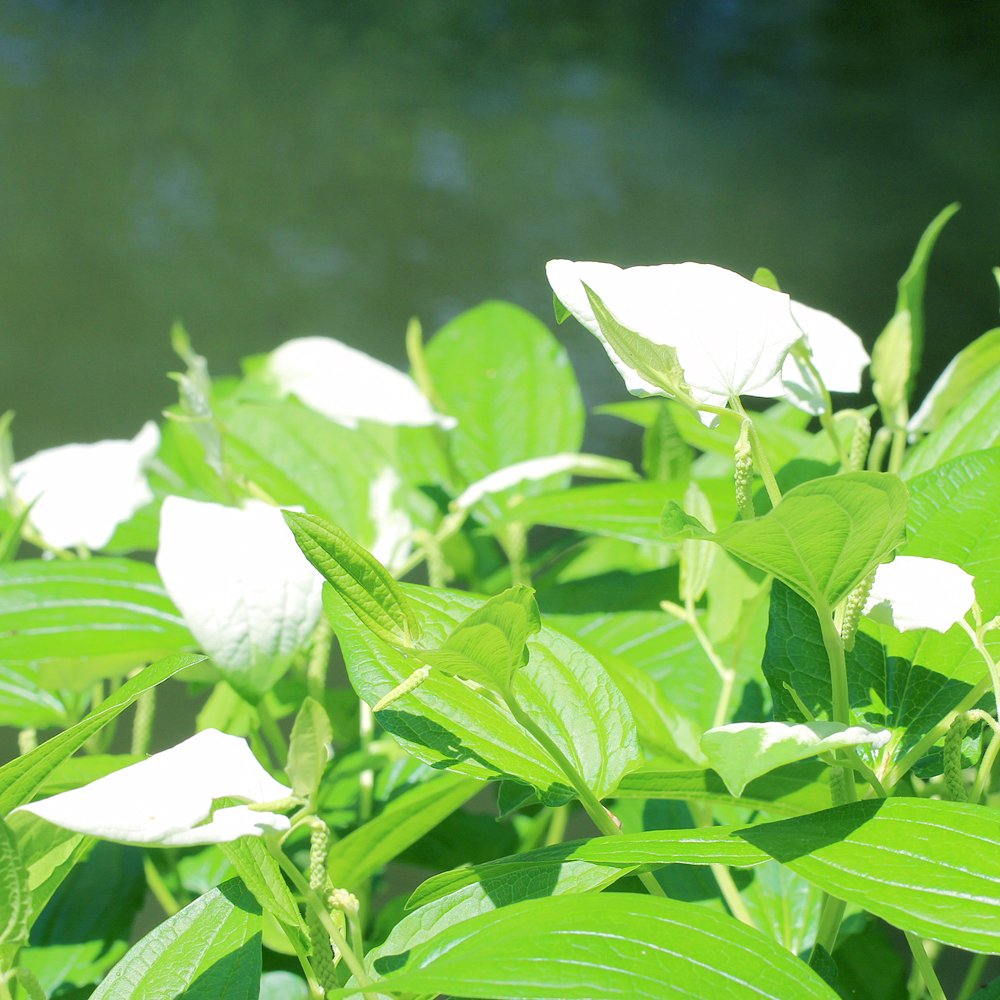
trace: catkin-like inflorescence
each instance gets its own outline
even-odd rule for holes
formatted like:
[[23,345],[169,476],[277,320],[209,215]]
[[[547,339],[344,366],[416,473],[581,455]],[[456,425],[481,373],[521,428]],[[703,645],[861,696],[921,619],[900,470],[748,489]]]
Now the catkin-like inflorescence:
[[753,491],[753,461],[752,450],[749,438],[749,431],[750,425],[748,420],[744,420],[741,426],[740,433],[734,448],[735,479],[735,489],[737,505],[743,517],[748,519],[754,516],[752,497]]
[[972,718],[969,713],[959,713],[955,718],[946,736],[943,748],[943,774],[946,794],[950,800],[962,802],[967,800],[962,764],[962,742],[972,722]]
[[[305,912],[306,924],[310,941],[314,971],[321,985],[327,990],[335,989],[339,985],[333,951],[330,939],[318,916],[311,907],[307,907]],[[327,862],[330,845],[330,831],[326,824],[316,817],[311,825],[308,877],[309,887],[322,899],[328,896],[330,888],[327,872]]]
[[846,471],[854,472],[863,469],[868,453],[871,436],[871,424],[869,418],[862,413],[858,413],[849,449]]
[[841,626],[841,637],[845,650],[849,652],[853,649],[856,635],[862,613],[872,589],[875,573],[871,573],[850,592],[845,602]]

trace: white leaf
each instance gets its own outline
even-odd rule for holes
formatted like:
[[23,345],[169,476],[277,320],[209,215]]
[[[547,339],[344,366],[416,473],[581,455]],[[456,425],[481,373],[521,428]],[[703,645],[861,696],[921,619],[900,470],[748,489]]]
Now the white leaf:
[[502,492],[523,482],[538,481],[554,475],[569,474],[601,478],[632,479],[638,478],[631,465],[625,461],[612,459],[603,456],[579,453],[562,453],[554,455],[532,458],[494,471],[466,488],[452,504],[456,509],[467,510],[488,495]]
[[739,796],[750,781],[781,766],[828,751],[859,745],[869,745],[877,749],[885,745],[891,735],[888,730],[875,731],[863,726],[848,727],[834,722],[814,722],[806,724],[768,722],[731,724],[708,730],[701,739],[701,747],[713,769],[718,773],[734,796]]
[[953,625],[963,620],[975,601],[974,578],[955,564],[932,558],[898,555],[893,561],[878,567],[864,613],[878,623],[892,626],[901,632],[924,628],[944,633]]
[[266,363],[266,370],[283,394],[293,394],[309,407],[337,422],[353,428],[362,420],[392,425],[418,426],[436,424],[446,428],[455,426],[455,419],[436,413],[413,380],[403,372],[332,338],[313,336],[288,341],[272,352]]
[[651,343],[674,348],[685,379],[697,401],[722,406],[730,397],[742,394],[775,397],[784,393],[778,376],[787,353],[802,334],[792,317],[789,296],[763,287],[719,266],[689,262],[622,269],[605,263],[556,260],[547,264],[547,276],[557,298],[580,322],[599,338],[632,393],[644,395],[666,393],[643,379],[617,356],[608,344],[591,309],[583,284],[592,289],[616,320]]
[[[792,300],[791,307],[792,315],[802,331],[813,362],[826,388],[832,392],[858,393],[861,388],[862,373],[871,361],[859,336],[836,317]],[[787,401],[817,416],[824,407],[823,395],[812,372],[791,352],[783,364],[781,375]]]
[[256,760],[245,740],[210,728],[165,751],[114,772],[76,789],[19,807],[65,829],[123,843],[174,846],[228,842],[245,835],[258,836],[269,830],[282,831],[290,828],[287,816],[240,806],[218,809],[207,824],[214,799],[233,798],[261,804],[290,797],[291,789],[272,778]]
[[239,692],[255,698],[270,688],[288,667],[293,656],[307,645],[320,615],[322,578],[300,552],[278,509],[253,499],[238,508],[170,496],[163,504],[156,564],[168,594],[179,609],[195,637],[229,681]]
[[159,430],[153,422],[147,422],[133,440],[106,440],[89,444],[71,444],[44,450],[12,466],[11,472],[15,497],[23,506],[35,501],[30,514],[30,523],[46,543],[55,548],[67,549],[81,545],[96,551],[109,543],[118,525],[128,520],[154,498],[145,477],[145,470],[155,455],[160,443]]

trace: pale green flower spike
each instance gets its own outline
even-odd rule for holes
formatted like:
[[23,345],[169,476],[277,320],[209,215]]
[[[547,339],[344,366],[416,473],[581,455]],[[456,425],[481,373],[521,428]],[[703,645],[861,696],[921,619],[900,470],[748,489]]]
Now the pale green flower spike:
[[34,501],[28,521],[45,544],[56,549],[70,549],[81,546],[95,551],[108,545],[117,527],[154,499],[144,474],[159,448],[160,435],[155,423],[147,422],[133,440],[107,440],[89,444],[71,444],[44,450],[11,466],[14,500],[23,507]]
[[426,680],[430,674],[432,668],[426,665],[416,669],[410,675],[378,701],[372,708],[372,713],[377,713],[383,710],[395,701],[414,690]]
[[849,449],[847,465],[845,471],[858,471],[863,470],[868,454],[871,437],[871,422],[864,414],[859,412],[856,417],[856,422]]
[[63,828],[108,840],[137,845],[184,846],[230,842],[242,836],[260,836],[267,832],[288,830],[290,825],[286,816],[241,805],[211,810],[215,799],[232,798],[260,804],[288,798],[293,791],[270,776],[258,762],[244,739],[208,728],[174,747],[98,779],[82,787],[19,807]]
[[871,592],[875,577],[873,572],[852,590],[845,601],[840,631],[842,641],[846,652],[853,650],[857,631],[863,611],[867,603]]
[[954,624],[962,622],[974,604],[973,577],[953,563],[925,557],[897,556],[892,562],[883,564],[877,569],[870,594],[865,604],[863,613],[878,623],[892,626],[901,632],[924,628],[944,633]]
[[744,519],[752,519],[755,515],[752,498],[753,494],[753,482],[754,478],[752,449],[749,438],[750,420],[742,420],[739,435],[734,447],[734,456],[735,470],[734,474],[736,501],[741,515]]
[[414,426],[435,425],[447,428],[456,426],[454,418],[437,413],[412,379],[403,372],[358,350],[331,338],[316,336],[290,340],[271,353],[265,364],[265,371],[282,393],[295,395],[309,407],[337,422],[355,428],[361,420],[385,424]]

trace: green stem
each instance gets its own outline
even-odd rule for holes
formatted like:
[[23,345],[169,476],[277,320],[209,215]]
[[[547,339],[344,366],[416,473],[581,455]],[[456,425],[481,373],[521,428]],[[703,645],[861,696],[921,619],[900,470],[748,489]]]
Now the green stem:
[[905,426],[894,428],[892,432],[892,441],[888,467],[888,471],[892,473],[898,473],[902,466],[905,455],[907,443],[907,432]]
[[931,961],[924,948],[922,940],[916,935],[908,931],[904,932],[906,939],[914,958],[915,963],[923,979],[926,990],[933,1000],[947,1000]]
[[257,713],[259,728],[271,747],[276,761],[279,767],[283,767],[288,758],[289,748],[285,738],[266,704],[266,696],[257,704]]
[[268,845],[273,856],[302,897],[306,904],[319,920],[330,939],[339,951],[352,974],[361,988],[369,987],[371,982],[360,959],[354,952],[332,918],[324,903],[310,887],[301,873],[276,844],[268,840]]
[[552,846],[563,841],[570,814],[570,807],[568,803],[564,805],[552,808],[549,812],[549,820],[544,841],[544,846]]
[[[850,713],[848,679],[845,653],[842,640],[835,626],[831,610],[823,605],[816,608],[819,618],[823,640],[829,662],[832,693],[832,713],[834,721],[846,726],[850,725]],[[854,801],[857,797],[852,770],[849,764],[841,763],[846,772],[845,790],[847,801]],[[842,762],[849,758],[851,751],[838,751],[837,756]]]
[[892,438],[892,433],[884,426],[879,428],[874,437],[869,453],[867,464],[867,471],[882,471],[883,462],[886,451]]
[[181,905],[170,891],[149,855],[145,854],[143,858],[143,867],[146,883],[155,898],[167,916],[172,916],[181,910]]
[[834,949],[846,906],[845,902],[834,897],[824,894],[819,925],[816,940],[816,944],[822,947],[832,955]]
[[958,994],[955,1000],[968,1000],[979,987],[981,979],[989,957],[983,954],[977,954],[972,957]]
[[991,741],[980,763],[975,782],[970,797],[972,803],[979,803],[989,791],[992,768],[1000,751],[1000,731],[994,729]]
[[[986,647],[981,628],[973,629],[967,621],[963,620],[958,623],[970,638],[974,647],[980,654],[986,665],[993,689],[997,712],[998,720],[1000,720],[1000,668]],[[977,610],[977,622],[981,619]]]
[[[374,768],[368,767],[359,773],[359,824],[363,824],[370,819],[373,811],[374,797]],[[374,733],[374,714],[371,707],[363,699],[359,699],[359,744],[362,755],[368,757]]]
[[[505,695],[504,700],[513,717],[549,754],[572,785],[582,805],[597,828],[602,834],[612,836],[621,835],[621,830],[606,808],[600,802],[578,771],[548,734],[527,715],[510,695]],[[645,871],[638,876],[650,894],[661,896],[667,895],[652,874]]]
[[734,410],[748,422],[749,439],[757,467],[771,502],[772,507],[776,507],[781,499],[781,492],[752,419],[747,413],[743,407],[739,397],[732,397],[730,401]]

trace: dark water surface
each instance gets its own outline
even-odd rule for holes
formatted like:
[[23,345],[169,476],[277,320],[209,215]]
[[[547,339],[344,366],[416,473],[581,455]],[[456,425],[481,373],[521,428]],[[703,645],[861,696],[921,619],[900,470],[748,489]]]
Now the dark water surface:
[[[776,2],[560,2],[200,2],[196,4],[4,0],[0,8],[0,408],[15,408],[18,455],[65,441],[129,435],[173,398],[168,326],[180,316],[217,373],[235,370],[237,359],[303,333],[327,333],[402,365],[405,320],[417,313],[428,331],[487,296],[511,299],[551,319],[543,265],[550,256],[646,263],[691,259],[722,263],[746,273],[766,263],[797,298],[840,315],[871,342],[892,310],[895,284],[924,225],[950,200],[965,206],[940,242],[929,289],[929,368],[941,367],[954,348],[997,323],[997,290],[989,269],[1000,262],[1000,9],[996,3]],[[569,324],[560,329],[592,403],[623,396],[621,383],[590,336]]]

